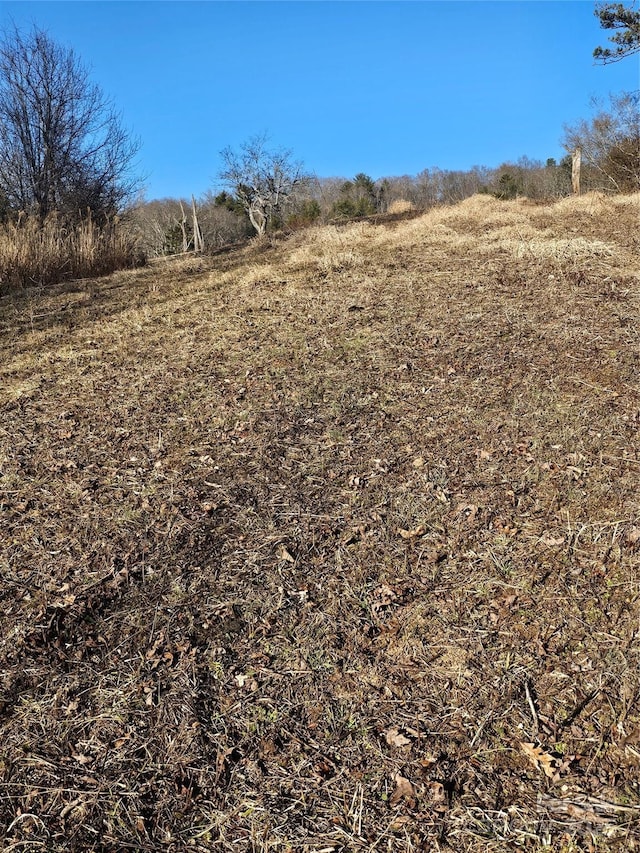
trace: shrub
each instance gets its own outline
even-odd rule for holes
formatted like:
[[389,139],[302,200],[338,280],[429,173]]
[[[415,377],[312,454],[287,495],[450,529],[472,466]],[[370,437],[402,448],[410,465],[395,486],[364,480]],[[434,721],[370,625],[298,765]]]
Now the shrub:
[[314,199],[306,199],[298,205],[298,207],[287,219],[287,226],[295,229],[308,227],[317,221],[320,217],[322,212],[319,203]]
[[498,189],[494,194],[497,199],[508,200],[514,199],[521,194],[521,187],[516,177],[509,172],[503,172],[500,177],[498,183]]

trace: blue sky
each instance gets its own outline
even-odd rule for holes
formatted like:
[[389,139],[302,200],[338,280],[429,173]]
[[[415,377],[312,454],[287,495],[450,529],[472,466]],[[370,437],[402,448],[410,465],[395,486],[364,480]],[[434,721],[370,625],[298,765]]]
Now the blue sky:
[[561,158],[562,125],[591,115],[590,98],[639,87],[640,71],[636,56],[606,67],[593,65],[592,50],[608,39],[595,16],[592,0],[447,0],[428,2],[171,2],[0,2],[0,27],[12,22],[24,29],[35,22],[57,41],[73,48],[89,68],[91,76],[116,103],[125,124],[140,140],[139,166],[146,179],[146,198],[197,195],[219,186],[220,150],[260,133],[269,133],[272,146],[288,148],[317,176],[350,176],[363,171],[374,177],[419,173],[423,168],[467,169],[475,164],[491,166],[526,155],[534,159]]

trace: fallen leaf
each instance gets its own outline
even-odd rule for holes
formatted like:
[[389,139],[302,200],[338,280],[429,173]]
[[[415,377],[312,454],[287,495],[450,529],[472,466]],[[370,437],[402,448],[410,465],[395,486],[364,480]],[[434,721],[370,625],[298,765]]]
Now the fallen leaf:
[[383,584],[373,592],[374,600],[371,605],[371,610],[374,615],[376,615],[384,608],[388,606],[397,599],[397,594],[391,587],[386,584]]
[[626,539],[627,543],[631,545],[635,545],[640,539],[640,528],[634,527],[626,533]]
[[395,784],[395,787],[389,801],[391,806],[395,806],[399,804],[402,799],[406,800],[410,808],[415,807],[415,794],[413,786],[409,780],[397,772],[392,778]]
[[391,746],[402,747],[407,746],[411,744],[411,740],[404,735],[398,728],[398,727],[393,726],[383,732],[386,743]]
[[417,538],[422,536],[426,533],[426,529],[425,525],[421,524],[416,527],[417,528],[411,530],[403,529],[399,529],[398,533],[402,538],[407,540]]
[[295,559],[285,546],[282,543],[278,548],[276,553],[279,559],[291,563],[295,563]]
[[436,811],[446,811],[448,807],[447,796],[443,784],[436,781],[432,781],[427,784],[431,805]]
[[520,746],[522,750],[536,768],[541,769],[547,777],[553,779],[556,774],[556,759],[548,753],[545,753],[541,747],[536,746],[533,743],[521,742]]

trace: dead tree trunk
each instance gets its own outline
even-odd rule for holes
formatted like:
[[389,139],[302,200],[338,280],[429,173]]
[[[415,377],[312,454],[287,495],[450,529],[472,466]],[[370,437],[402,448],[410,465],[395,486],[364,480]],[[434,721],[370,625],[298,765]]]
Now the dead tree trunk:
[[581,148],[577,147],[573,153],[572,158],[572,186],[573,194],[578,195],[580,194],[580,183],[581,161]]
[[192,213],[193,235],[193,242],[194,252],[198,253],[204,251],[204,241],[197,217],[196,204],[194,196],[192,194]]
[[180,206],[182,217],[180,224],[183,239],[182,250],[183,254],[187,252],[189,248],[189,242],[187,230],[187,220],[182,201],[180,201]]

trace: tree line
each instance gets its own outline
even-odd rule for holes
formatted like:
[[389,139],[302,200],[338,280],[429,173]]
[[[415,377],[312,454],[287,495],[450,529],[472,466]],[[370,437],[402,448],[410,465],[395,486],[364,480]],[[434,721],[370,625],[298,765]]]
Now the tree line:
[[[548,200],[572,194],[572,155],[568,153],[558,161],[552,157],[543,162],[524,156],[496,167],[475,166],[467,170],[447,170],[436,167],[426,168],[416,175],[389,176],[375,179],[363,172],[348,179],[341,177],[319,178],[307,173],[288,150],[270,150],[264,136],[252,138],[236,151],[227,149],[222,153],[226,163],[220,175],[226,188],[218,193],[208,192],[197,201],[198,220],[206,246],[212,249],[269,231],[300,228],[315,224],[425,210],[436,205],[453,204],[480,192],[504,200],[525,197],[535,200]],[[640,190],[640,117],[638,92],[611,96],[608,103],[593,103],[594,117],[565,128],[562,144],[567,153],[582,148],[581,191],[630,192]],[[139,204],[134,218],[148,254],[173,254],[185,249],[180,223],[187,200],[165,199]]]
[[[416,176],[390,176],[375,179],[363,172],[349,178],[316,178],[287,149],[270,147],[267,136],[255,135],[237,148],[223,148],[219,178],[224,189],[193,200],[168,199],[137,203],[141,182],[135,171],[139,142],[124,127],[114,105],[90,79],[87,70],[73,50],[56,44],[47,33],[35,26],[27,33],[10,28],[0,40],[0,221],[11,225],[15,239],[20,239],[20,225],[29,221],[29,233],[35,233],[33,221],[42,228],[68,230],[91,223],[91,233],[114,228],[124,213],[128,214],[127,227],[147,254],[169,254],[192,248],[212,248],[282,228],[298,228],[317,222],[385,215],[459,201],[479,191],[507,200],[522,195],[537,199],[557,197],[571,193],[571,151],[582,149],[582,188],[621,192],[640,190],[640,131],[638,91],[611,96],[609,103],[594,105],[594,116],[565,129],[562,143],[568,154],[560,160],[533,161],[526,157],[496,167],[476,166],[468,170],[425,169]],[[613,47],[596,47],[593,58],[603,64],[615,62],[640,51],[640,12],[622,3],[597,3],[595,12]],[[0,245],[0,284],[2,280],[2,250]],[[120,263],[129,254],[119,252]]]

